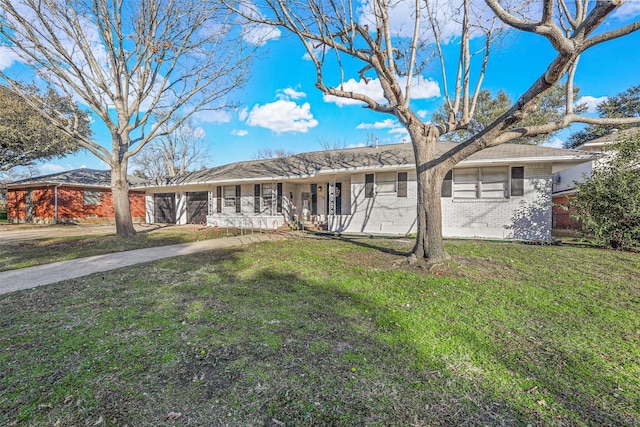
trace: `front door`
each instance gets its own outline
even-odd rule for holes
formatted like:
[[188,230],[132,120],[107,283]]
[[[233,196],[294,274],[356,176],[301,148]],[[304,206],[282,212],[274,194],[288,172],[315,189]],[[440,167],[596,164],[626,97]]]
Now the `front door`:
[[311,193],[307,192],[303,192],[301,197],[302,201],[302,219],[306,221],[310,221],[311,211]]

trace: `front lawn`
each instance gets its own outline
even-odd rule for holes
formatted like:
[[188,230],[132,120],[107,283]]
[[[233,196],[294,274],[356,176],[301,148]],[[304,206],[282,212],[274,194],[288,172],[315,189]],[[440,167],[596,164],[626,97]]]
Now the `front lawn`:
[[[91,256],[159,246],[192,242],[196,240],[204,240],[240,234],[240,230],[229,229],[197,228],[190,226],[172,226],[137,233],[136,235],[123,238],[114,234],[109,234],[85,236],[66,236],[32,240],[28,240],[2,243],[0,254],[0,271],[4,271]],[[252,231],[241,230],[243,234],[251,234]],[[255,230],[256,235],[261,232]],[[267,234],[266,230],[263,234]]]
[[402,252],[411,248],[411,241],[362,239],[351,241],[315,238],[292,238],[135,266],[0,297],[0,425],[119,426],[250,426],[555,425],[640,426],[640,255],[595,249],[451,240],[446,246],[457,262],[432,272],[403,263]]

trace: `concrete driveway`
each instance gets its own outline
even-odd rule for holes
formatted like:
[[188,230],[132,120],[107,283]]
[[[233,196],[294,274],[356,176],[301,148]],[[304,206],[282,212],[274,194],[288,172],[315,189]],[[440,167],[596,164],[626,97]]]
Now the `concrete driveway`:
[[[149,262],[170,257],[187,255],[209,250],[245,245],[272,238],[258,234],[254,236],[241,236],[227,237],[180,244],[148,248],[94,256],[25,268],[0,272],[0,295],[20,290],[27,289],[72,279],[103,271],[107,271],[131,265]],[[274,238],[281,239],[280,235]]]
[[[48,225],[0,224],[0,244],[5,243],[48,238],[66,236],[100,235],[115,234],[116,231],[115,226],[109,225]],[[162,225],[148,224],[136,224],[134,226],[137,231],[151,231],[162,227]]]

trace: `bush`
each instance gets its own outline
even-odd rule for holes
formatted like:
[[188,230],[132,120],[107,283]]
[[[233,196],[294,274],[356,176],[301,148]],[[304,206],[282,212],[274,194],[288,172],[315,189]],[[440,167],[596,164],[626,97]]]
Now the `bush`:
[[581,221],[583,230],[595,243],[619,249],[630,249],[640,247],[640,133],[621,139],[607,149],[609,156],[594,168],[593,175],[584,182],[576,184],[577,191],[571,203],[575,210],[573,217]]

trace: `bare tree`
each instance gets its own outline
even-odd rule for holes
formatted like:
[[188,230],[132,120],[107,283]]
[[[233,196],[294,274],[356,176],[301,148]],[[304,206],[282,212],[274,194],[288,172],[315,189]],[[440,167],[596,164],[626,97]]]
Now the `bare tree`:
[[136,167],[135,174],[146,179],[159,180],[163,178],[172,177],[204,167],[211,157],[208,148],[204,133],[201,129],[194,126],[192,121],[188,120],[180,125],[172,132],[157,138],[149,143],[131,160],[132,165]]
[[[318,142],[324,151],[336,150],[352,148],[356,145],[354,144],[350,144],[344,139],[339,138],[331,139],[320,138]],[[367,131],[366,135],[366,139],[364,143],[360,143],[357,145],[370,146],[370,147],[379,145],[379,138],[376,133],[371,131]]]
[[[0,44],[18,56],[22,64],[0,72],[0,76],[33,107],[37,109],[60,129],[78,140],[81,145],[110,166],[117,235],[131,235],[135,233],[130,212],[126,174],[129,159],[155,138],[169,134],[181,124],[181,120],[168,121],[177,113],[184,121],[198,111],[228,107],[228,93],[243,83],[250,50],[241,42],[239,30],[230,23],[228,9],[222,7],[218,1],[203,2],[190,0],[138,0],[129,2],[104,0],[70,0],[62,2],[53,0],[0,0]],[[27,66],[33,69],[37,80],[89,106],[97,118],[105,124],[111,136],[110,147],[106,147],[82,134],[76,117],[60,120],[60,115],[50,113],[46,105],[30,94],[22,80]]]
[[[574,111],[573,80],[580,55],[588,49],[639,30],[639,22],[616,27],[616,21],[605,20],[625,0],[590,2],[586,0],[555,0],[508,2],[496,0],[474,1],[470,0],[434,1],[415,0],[309,1],[266,0],[256,3],[242,0],[230,6],[250,22],[279,27],[298,37],[315,65],[317,87],[325,94],[359,101],[373,111],[395,116],[408,132],[414,150],[418,180],[417,237],[413,253],[417,258],[436,263],[450,258],[443,245],[440,188],[446,173],[455,165],[479,150],[512,141],[518,138],[552,132],[575,122],[590,123],[620,123],[638,119],[600,119],[581,116]],[[438,138],[469,126],[476,112],[476,105],[492,49],[507,31],[531,32],[549,40],[556,53],[542,74],[503,114],[443,155],[435,154]],[[445,97],[446,119],[438,123],[424,123],[412,108],[411,103],[415,83],[421,81],[423,71],[435,70]],[[566,79],[565,109],[561,117],[543,124],[523,126],[519,123],[535,111],[540,99],[562,79]],[[371,85],[380,85],[384,95],[384,102],[348,85],[348,77],[356,77]],[[452,49],[444,44],[454,39],[459,48],[453,60],[446,56]],[[356,75],[347,75],[354,61],[359,61],[362,67]],[[474,50],[476,39],[484,43],[483,49]],[[331,86],[338,75],[340,82]],[[447,67],[456,63],[453,72]]]
[[284,149],[278,149],[264,148],[259,150],[254,154],[253,158],[256,160],[272,159],[283,158],[288,157],[294,154],[294,152]]
[[320,138],[318,141],[323,150],[328,151],[333,150],[344,149],[348,148],[348,145],[345,139],[335,139],[331,140],[323,138]]

